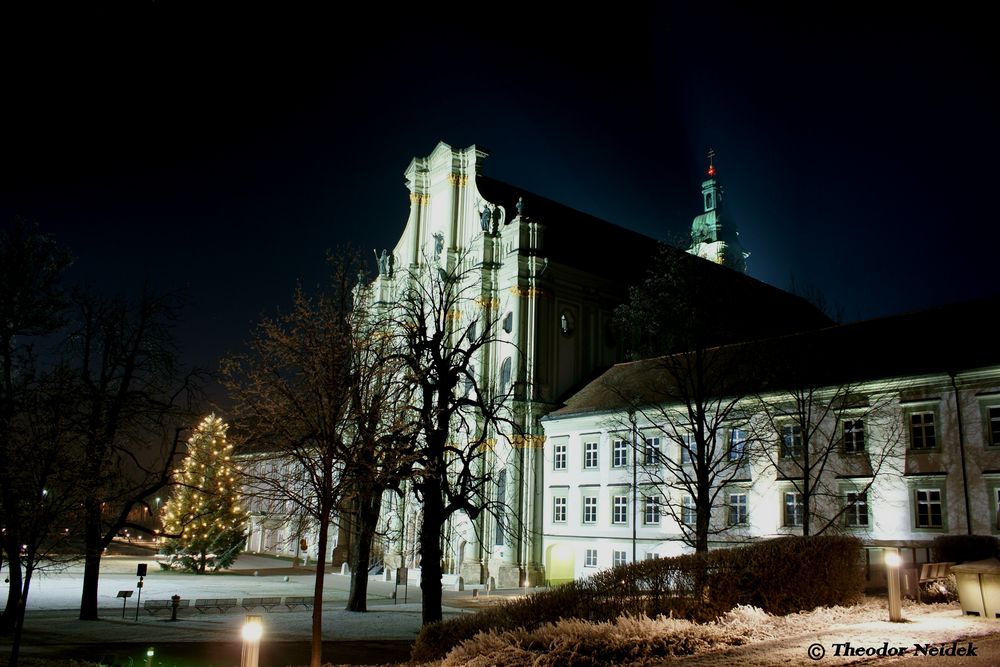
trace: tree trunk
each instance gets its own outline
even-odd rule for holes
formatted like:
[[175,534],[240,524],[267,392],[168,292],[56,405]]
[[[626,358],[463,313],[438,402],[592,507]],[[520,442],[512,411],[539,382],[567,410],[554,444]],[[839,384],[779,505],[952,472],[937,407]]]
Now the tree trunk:
[[325,506],[320,513],[320,520],[318,542],[318,554],[315,575],[311,638],[310,667],[322,667],[322,614],[326,559],[331,508]]
[[80,620],[98,620],[98,589],[101,561],[104,547],[100,528],[100,504],[89,500],[86,512],[84,532],[85,536],[85,553],[83,583],[80,610]]
[[[14,631],[16,627],[18,609],[20,605],[23,580],[22,575],[22,566],[19,552],[16,546],[7,551],[8,585],[8,593],[7,602],[0,620],[0,632]],[[8,540],[8,544],[13,544],[13,541]]]
[[[20,647],[23,634],[23,627],[26,608],[26,603],[33,567],[28,567],[23,580],[23,590],[19,592],[18,602],[16,611],[13,641],[9,661],[9,667],[17,667]],[[29,563],[34,562],[33,558],[29,555]]]
[[352,545],[350,557],[351,581],[350,591],[346,609],[350,611],[367,612],[368,568],[370,563],[372,542],[376,532],[378,517],[381,506],[381,493],[376,493],[359,501],[355,518],[356,534]]
[[441,528],[445,518],[445,514],[440,482],[429,479],[428,491],[424,496],[424,514],[420,532],[422,611],[422,623],[425,625],[442,620],[442,584],[441,549],[440,544]]

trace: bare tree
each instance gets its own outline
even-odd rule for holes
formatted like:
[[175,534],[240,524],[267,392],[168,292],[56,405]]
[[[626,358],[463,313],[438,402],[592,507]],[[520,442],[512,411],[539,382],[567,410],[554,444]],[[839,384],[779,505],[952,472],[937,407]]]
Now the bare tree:
[[662,437],[661,452],[642,468],[646,485],[663,491],[664,509],[678,521],[684,540],[700,552],[708,550],[709,535],[728,528],[725,523],[711,520],[725,486],[742,475],[752,453],[752,442],[742,437],[733,449],[733,433],[747,433],[742,405],[750,387],[749,380],[760,373],[752,357],[742,353],[740,346],[717,347],[762,330],[756,323],[762,313],[749,312],[730,290],[729,280],[742,287],[746,278],[664,245],[644,283],[631,289],[629,302],[618,309],[617,315],[628,342],[630,355],[643,361],[616,367],[605,376],[605,384],[629,418],[621,426],[629,430],[641,424],[647,438]]
[[148,507],[146,499],[169,483],[180,440],[178,424],[190,421],[196,401],[200,400],[198,372],[182,372],[171,332],[178,308],[175,298],[144,289],[134,301],[123,297],[108,299],[80,294],[75,297],[76,327],[64,345],[64,352],[76,375],[74,394],[76,455],[82,496],[85,564],[80,610],[81,620],[98,619],[98,585],[102,553],[124,527],[147,532],[149,527],[128,520],[134,507]]
[[881,476],[897,474],[902,430],[894,404],[895,389],[886,382],[868,386],[860,382],[839,382],[840,378],[857,372],[832,337],[820,334],[760,347],[757,354],[769,360],[773,371],[770,391],[757,394],[754,429],[762,445],[759,449],[765,461],[788,487],[782,498],[783,523],[787,526],[801,526],[802,535],[816,535],[832,530],[866,530],[869,526],[869,504],[876,480]]
[[24,464],[25,430],[29,404],[37,404],[42,386],[35,345],[40,340],[57,332],[65,321],[67,303],[61,284],[66,269],[71,261],[70,254],[28,222],[18,221],[0,233],[0,386],[0,545],[6,558],[8,591],[6,605],[0,621],[0,631],[13,630],[23,606],[22,595],[25,589],[21,548],[27,538],[22,532],[36,530],[43,524],[32,525],[20,511],[26,498],[25,484],[31,485],[31,476],[36,468]]
[[390,356],[381,351],[388,338],[369,317],[355,291],[357,261],[349,257],[331,260],[332,276],[328,289],[310,297],[301,287],[296,291],[290,313],[263,320],[249,343],[249,352],[223,360],[223,380],[235,403],[235,416],[250,463],[247,468],[248,486],[259,502],[275,506],[289,503],[317,525],[319,554],[314,589],[311,665],[318,667],[322,660],[322,596],[331,521],[350,520],[352,512],[358,529],[352,565],[352,590],[348,608],[361,611],[365,609],[368,557],[383,490],[394,485],[396,472],[407,465],[391,451],[394,375],[384,370]]
[[409,445],[413,461],[412,490],[422,509],[419,537],[422,580],[422,617],[425,625],[442,619],[442,531],[451,516],[463,511],[473,522],[492,505],[494,479],[486,458],[498,437],[518,437],[510,406],[516,381],[509,368],[499,383],[481,381],[474,368],[479,354],[490,346],[502,344],[498,336],[498,312],[481,294],[481,268],[466,261],[468,257],[461,254],[446,260],[425,257],[423,263],[397,278],[396,301],[388,307],[395,341],[395,358],[400,362],[407,389],[406,420],[413,426]]
[[616,398],[622,414],[609,425],[621,434],[619,446],[629,449],[636,472],[634,481],[654,514],[664,511],[676,521],[684,541],[699,552],[707,551],[710,537],[733,528],[728,521],[712,520],[724,499],[723,494],[729,484],[747,476],[749,465],[756,452],[754,432],[749,426],[746,404],[749,368],[737,345],[725,348],[698,349],[616,367],[604,375],[604,385]]
[[80,522],[80,479],[72,455],[72,414],[65,390],[68,385],[63,369],[57,368],[48,373],[19,407],[13,429],[8,433],[13,441],[4,462],[18,473],[6,479],[11,496],[3,507],[6,526],[17,526],[17,545],[4,544],[7,551],[19,554],[12,564],[24,577],[18,577],[21,586],[13,606],[8,608],[13,615],[13,640],[9,663],[17,666],[24,624],[25,612],[33,576],[40,572],[61,570],[68,563],[79,558]]

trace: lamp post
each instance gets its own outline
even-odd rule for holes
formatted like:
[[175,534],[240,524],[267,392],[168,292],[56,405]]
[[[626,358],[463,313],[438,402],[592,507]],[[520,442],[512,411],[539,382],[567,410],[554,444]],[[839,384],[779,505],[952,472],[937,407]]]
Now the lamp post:
[[152,667],[153,659],[155,652],[153,647],[149,647],[146,652],[146,667]]
[[242,629],[243,647],[242,652],[241,667],[258,667],[259,655],[259,645],[262,632],[261,615],[247,615]]
[[903,621],[901,605],[900,567],[902,560],[898,551],[887,551],[884,557],[884,561],[887,569],[888,593],[889,601],[889,618],[890,622],[899,622]]

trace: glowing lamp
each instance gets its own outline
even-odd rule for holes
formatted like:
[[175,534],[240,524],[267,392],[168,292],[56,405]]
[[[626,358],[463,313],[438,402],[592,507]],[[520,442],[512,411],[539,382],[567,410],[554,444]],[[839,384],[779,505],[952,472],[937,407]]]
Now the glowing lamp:
[[884,560],[886,565],[892,568],[898,568],[902,563],[902,559],[898,553],[894,552],[889,552],[885,554]]
[[258,641],[262,635],[262,626],[259,616],[248,616],[246,621],[242,629],[242,636],[245,641]]

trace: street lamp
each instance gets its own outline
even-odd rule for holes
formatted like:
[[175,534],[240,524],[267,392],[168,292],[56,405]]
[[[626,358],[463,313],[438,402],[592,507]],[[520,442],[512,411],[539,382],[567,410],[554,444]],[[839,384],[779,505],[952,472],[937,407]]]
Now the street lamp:
[[146,652],[147,659],[146,660],[146,667],[152,667],[153,658],[155,654],[154,647],[149,647]]
[[887,569],[888,592],[889,602],[889,618],[890,622],[900,622],[903,620],[901,606],[900,567],[902,563],[902,559],[897,551],[887,551],[884,558]]
[[242,629],[243,645],[241,667],[258,667],[259,653],[259,644],[262,633],[261,615],[247,615]]

